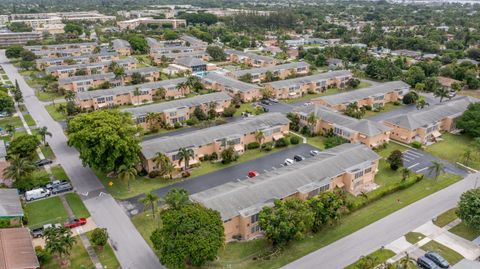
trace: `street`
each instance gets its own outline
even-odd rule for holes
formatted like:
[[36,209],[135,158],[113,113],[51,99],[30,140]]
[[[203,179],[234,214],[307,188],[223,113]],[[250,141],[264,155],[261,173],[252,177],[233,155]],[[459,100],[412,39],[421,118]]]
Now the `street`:
[[[91,169],[83,166],[79,158],[79,154],[77,150],[68,146],[66,137],[59,123],[55,122],[50,116],[43,105],[35,95],[34,89],[32,89],[5,56],[5,50],[0,50],[0,63],[12,82],[17,81],[23,94],[25,106],[36,122],[38,126],[46,126],[53,137],[47,137],[47,141],[55,154],[59,164],[61,164],[71,181],[73,185],[84,201],[95,222],[102,227],[107,228],[110,238],[120,246],[121,251],[116,251],[116,255],[123,269],[129,268],[134,269],[140,268],[151,269],[163,268],[157,257],[150,248],[134,227],[121,207],[108,194],[103,194],[104,187],[96,177]],[[107,196],[97,201],[99,194]],[[110,201],[105,204],[104,201]]]

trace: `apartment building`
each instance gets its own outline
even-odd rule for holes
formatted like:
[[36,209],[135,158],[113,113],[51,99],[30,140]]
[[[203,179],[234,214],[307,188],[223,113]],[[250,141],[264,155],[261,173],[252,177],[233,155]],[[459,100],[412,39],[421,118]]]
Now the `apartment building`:
[[263,235],[258,223],[259,212],[266,206],[273,207],[275,199],[286,199],[295,197],[304,200],[315,196],[321,193],[337,188],[341,188],[355,195],[367,190],[369,186],[374,183],[374,178],[377,171],[380,156],[364,145],[358,144],[345,144],[323,151],[318,155],[297,163],[267,172],[258,176],[241,181],[228,183],[191,195],[189,199],[219,212],[224,224],[225,238],[227,242],[239,238],[247,240],[259,237]]
[[462,115],[471,103],[478,103],[480,100],[467,96],[455,98],[455,99],[434,105],[425,109],[415,111],[405,114],[392,117],[383,121],[384,124],[392,129],[390,138],[392,139],[406,143],[410,143],[416,141],[426,144],[437,141],[442,132],[449,132],[456,130],[455,119]]
[[310,72],[309,64],[305,62],[294,62],[292,63],[283,64],[267,67],[239,70],[229,73],[228,75],[236,79],[238,79],[245,75],[250,74],[252,79],[251,78],[251,83],[259,83],[263,82],[266,78],[267,73],[270,72],[274,76],[281,80],[285,79],[289,76],[294,75],[306,75]]
[[115,52],[103,52],[105,53],[93,54],[86,54],[74,57],[64,57],[44,58],[36,59],[36,66],[39,70],[43,70],[50,66],[60,66],[72,64],[83,64],[100,62],[107,61],[117,61],[120,59],[118,54]]
[[93,53],[93,52],[98,45],[94,42],[87,42],[83,43],[71,43],[63,44],[45,45],[41,45],[25,46],[24,48],[35,53],[35,52],[46,51],[55,51],[74,50],[74,49],[78,50],[83,54],[89,54]]
[[402,100],[405,94],[409,92],[410,86],[402,81],[392,81],[394,82],[389,82],[371,86],[369,87],[328,96],[324,96],[312,99],[313,103],[325,106],[340,111],[344,111],[349,104],[356,102],[359,107],[370,106],[373,108],[384,106],[384,104]]
[[4,33],[0,33],[0,46],[16,45],[18,44],[22,45],[25,44],[30,41],[39,41],[43,39],[42,33],[38,32],[8,32]]
[[317,93],[322,92],[331,87],[337,87],[342,88],[353,76],[351,72],[347,70],[341,70],[337,71],[327,72],[314,75],[301,77],[273,82],[265,83],[265,87],[273,92],[277,99],[286,99],[297,98],[309,93]]
[[53,17],[41,18],[31,18],[21,19],[11,20],[10,23],[23,23],[29,26],[34,29],[44,27],[45,25],[58,24],[62,24],[62,18],[61,18],[57,16],[51,16]]
[[248,102],[260,99],[262,96],[261,88],[256,85],[239,81],[229,77],[214,72],[210,72],[205,76],[201,80],[203,85],[208,89],[213,89],[217,91],[224,91],[233,96],[239,94],[243,102]]
[[205,51],[194,51],[184,52],[160,53],[155,50],[150,52],[150,57],[152,58],[153,62],[157,64],[161,64],[166,62],[170,62],[183,58],[194,58],[199,59],[204,61],[208,61],[210,57],[209,56]]
[[144,81],[146,81],[151,82],[159,80],[161,76],[160,71],[161,70],[155,67],[145,67],[143,68],[139,68],[135,69],[125,70],[125,75],[124,73],[123,80],[124,84],[127,84],[132,82],[134,73],[137,73],[141,75]]
[[144,24],[154,24],[162,26],[167,25],[171,25],[171,28],[176,29],[176,28],[185,27],[187,24],[186,20],[182,19],[155,19],[147,17],[143,17],[141,18],[137,18],[125,21],[119,21],[118,20],[117,25],[122,31],[125,30],[132,30],[138,27],[139,25]]
[[144,167],[148,172],[160,169],[153,161],[158,152],[163,153],[170,158],[173,163],[177,168],[181,167],[178,154],[179,149],[184,148],[190,149],[194,152],[193,157],[190,161],[191,165],[199,162],[203,156],[215,153],[220,156],[222,151],[232,146],[237,153],[242,154],[245,150],[246,145],[256,141],[255,135],[257,131],[261,131],[264,135],[264,142],[280,139],[289,132],[289,120],[282,113],[267,113],[262,115],[248,118],[243,120],[198,130],[184,134],[164,137],[143,141],[141,144],[141,159]]
[[152,82],[141,84],[125,86],[121,86],[103,90],[77,92],[76,97],[76,105],[84,110],[97,110],[102,108],[133,104],[138,105],[152,102],[155,96],[160,94],[160,98],[170,99],[182,97],[189,93],[189,89],[184,87],[178,87],[179,84],[185,82],[186,78],[181,77],[176,79]]
[[72,21],[98,21],[105,22],[111,20],[116,20],[116,16],[108,16],[100,13],[94,10],[95,11],[80,11],[66,12],[44,13],[36,13],[14,14],[10,15],[11,20],[28,19],[43,19],[55,17],[59,17],[63,20]]
[[[300,126],[307,126],[316,134],[326,134],[330,132],[347,140],[351,143],[361,143],[366,145],[371,148],[374,148],[389,142],[390,140],[390,128],[382,124],[366,119],[361,119],[361,120],[349,117],[325,107],[318,105],[311,105],[297,108],[293,112],[298,114],[300,118]],[[314,124],[309,123],[308,120],[312,113],[316,119]]]
[[267,56],[260,55],[252,53],[244,52],[236,50],[234,50],[228,49],[224,51],[228,61],[235,63],[244,64],[254,67],[266,67],[273,66],[277,64],[277,60],[274,58]]
[[195,110],[198,106],[204,113],[208,113],[214,104],[216,113],[222,113],[226,108],[230,106],[232,98],[227,94],[223,92],[218,92],[195,96],[190,98],[181,99],[132,108],[123,109],[123,111],[131,113],[134,121],[145,129],[149,129],[153,123],[148,120],[148,115],[152,113],[156,114],[159,121],[164,124],[168,125],[172,125],[178,122],[183,122],[191,118],[194,114]]
[[122,56],[130,56],[132,52],[132,49],[130,44],[128,41],[120,39],[116,39],[112,41],[112,47],[115,52]]
[[175,68],[180,71],[191,73],[195,73],[208,71],[214,69],[214,65],[213,64],[209,65],[208,62],[204,61],[204,60],[193,57],[187,57],[183,58],[179,58],[174,61],[169,67],[170,68]]
[[106,73],[111,72],[110,68],[109,68],[112,63],[116,63],[120,67],[121,67],[125,70],[131,70],[136,68],[138,61],[134,58],[127,58],[122,60],[114,61],[109,61],[92,63],[69,65],[50,66],[44,69],[47,75],[51,75],[58,78],[64,78],[74,76],[78,73],[76,72],[84,71],[85,75],[102,74]]

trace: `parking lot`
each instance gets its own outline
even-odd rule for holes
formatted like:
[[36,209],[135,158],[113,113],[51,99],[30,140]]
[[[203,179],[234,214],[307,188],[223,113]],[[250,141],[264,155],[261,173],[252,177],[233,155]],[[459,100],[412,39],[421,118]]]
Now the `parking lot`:
[[423,174],[427,176],[431,176],[429,172],[429,167],[432,163],[432,161],[436,161],[441,163],[444,165],[446,173],[450,173],[462,176],[463,177],[469,173],[465,170],[448,162],[441,160],[427,153],[417,150],[409,149],[403,153],[403,162],[405,167],[417,173]]

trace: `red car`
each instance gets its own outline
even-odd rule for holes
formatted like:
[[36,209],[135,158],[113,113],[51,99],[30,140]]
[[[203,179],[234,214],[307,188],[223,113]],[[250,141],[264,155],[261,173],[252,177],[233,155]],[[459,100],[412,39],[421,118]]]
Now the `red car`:
[[252,171],[254,170],[248,172],[248,177],[251,178],[258,176],[260,174],[256,171]]
[[64,227],[70,228],[74,228],[80,226],[85,225],[87,222],[86,218],[80,218],[76,219],[71,219],[64,223]]

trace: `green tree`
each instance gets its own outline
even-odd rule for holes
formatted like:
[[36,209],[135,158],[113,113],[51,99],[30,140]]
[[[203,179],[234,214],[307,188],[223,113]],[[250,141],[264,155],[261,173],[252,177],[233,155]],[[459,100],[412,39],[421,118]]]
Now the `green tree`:
[[184,165],[184,171],[185,171],[189,168],[189,164],[190,160],[194,157],[194,153],[192,149],[182,148],[180,148],[178,152],[178,161],[180,166],[183,161]]
[[40,142],[37,136],[33,135],[26,134],[22,134],[12,140],[8,149],[8,154],[9,156],[14,155],[18,155],[22,158],[29,157],[29,158],[33,156],[34,155],[37,148],[40,144]]
[[356,262],[356,267],[360,269],[374,269],[378,265],[379,261],[377,257],[370,255],[366,255],[368,256],[361,256],[357,263]]
[[153,192],[150,192],[144,195],[146,196],[142,198],[141,197],[140,201],[144,206],[144,210],[147,210],[149,207],[152,212],[152,216],[154,220],[155,218],[155,213],[157,205],[157,203],[159,199],[158,195]]
[[184,268],[188,265],[199,266],[203,265],[208,261],[212,261],[217,257],[218,251],[224,246],[224,232],[223,223],[218,212],[204,207],[198,204],[190,204],[177,208],[170,208],[164,211],[161,215],[161,220],[162,226],[153,232],[150,238],[155,248],[159,253],[161,263],[170,268]]
[[414,91],[409,91],[403,98],[403,103],[407,105],[411,104],[415,104],[419,99],[419,95]]
[[106,228],[95,228],[90,235],[90,240],[94,246],[96,246],[99,250],[103,250],[103,247],[107,244],[109,236]]
[[52,133],[49,132],[47,127],[45,126],[39,129],[38,130],[38,135],[40,135],[41,139],[43,144],[46,144],[46,136],[52,137]]
[[357,102],[353,102],[353,103],[348,104],[345,111],[345,114],[351,117],[359,119],[363,118],[364,114],[365,116],[366,111],[364,107],[359,107]]
[[407,168],[403,168],[402,171],[402,181],[405,181],[410,175],[410,170]]
[[5,127],[5,131],[13,137],[15,133],[16,129],[16,127],[14,125],[10,124],[6,124]]
[[26,158],[22,158],[18,155],[13,155],[9,157],[8,162],[9,160],[9,165],[4,169],[3,173],[3,177],[6,178],[13,180],[11,181],[16,181],[27,177],[31,175],[32,173],[36,168],[34,164],[28,159]]
[[12,58],[18,58],[20,57],[20,53],[24,50],[22,46],[20,45],[12,45],[7,47],[5,53],[7,58],[11,59]]
[[260,147],[263,143],[264,138],[265,140],[265,135],[261,130],[257,130],[255,133],[255,137],[256,141],[260,144]]
[[440,162],[436,161],[432,161],[430,166],[428,168],[428,174],[434,177],[435,181],[439,179],[438,178],[441,174],[446,173],[444,164]]
[[206,50],[206,51],[212,59],[214,61],[224,61],[226,57],[225,56],[224,50],[220,47],[216,46],[208,46]]
[[252,81],[252,75],[249,73],[247,73],[243,75],[238,78],[238,80],[248,83],[251,83]]
[[410,67],[406,75],[406,82],[412,86],[413,88],[417,83],[421,83],[425,80],[426,76],[424,71],[421,67],[417,66],[413,66],[411,67]]
[[238,155],[235,151],[233,147],[234,146],[229,146],[229,147],[225,149],[221,152],[222,164],[228,164],[237,160],[238,159]]
[[49,228],[44,231],[45,241],[45,249],[52,254],[57,255],[62,265],[63,266],[67,264],[67,260],[70,254],[70,252],[76,240],[72,235],[71,230],[65,227],[59,227],[57,228]]
[[335,147],[344,143],[346,143],[346,140],[343,138],[339,136],[335,135],[330,135],[332,136],[328,136],[324,141],[325,148],[327,149]]
[[0,91],[0,111],[4,112],[11,113],[14,111],[14,101],[7,93]]
[[460,117],[457,118],[456,122],[456,126],[461,129],[463,129],[465,133],[474,137],[480,137],[480,103],[471,103],[467,108]]
[[130,44],[134,52],[141,54],[143,54],[147,52],[148,48],[148,44],[144,36],[139,34],[136,34],[128,36],[127,40]]
[[389,164],[391,169],[395,171],[399,168],[403,166],[403,153],[399,150],[395,150],[391,152],[391,153],[387,158],[386,160]]
[[174,40],[178,38],[178,32],[177,34],[174,30],[166,29],[165,28],[163,35],[163,39],[166,40]]
[[166,195],[164,199],[169,208],[176,209],[178,209],[190,203],[188,193],[185,189],[179,188],[172,188]]
[[91,113],[81,114],[70,120],[67,127],[68,141],[68,145],[73,146],[79,150],[83,164],[106,172],[117,171],[120,166],[133,167],[138,163],[139,159],[140,145],[136,135],[139,130],[135,125],[129,113],[121,112],[112,108],[112,110],[99,110]]
[[311,134],[314,134],[315,130],[315,126],[317,122],[317,118],[315,113],[313,112],[312,112],[307,115],[307,122],[309,125],[310,130]]
[[449,98],[450,100],[450,97],[448,89],[444,87],[438,87],[433,93],[434,96],[440,98],[440,102],[442,102],[443,98]]
[[325,225],[330,224],[338,220],[341,214],[340,209],[344,206],[344,202],[339,195],[334,192],[324,192],[315,197],[311,198],[307,202],[309,206],[314,213],[314,223],[312,228],[314,232],[318,231]]
[[65,34],[66,33],[73,34],[77,36],[82,35],[84,31],[83,27],[77,23],[69,22],[64,27]]
[[133,167],[131,166],[121,165],[118,170],[118,178],[126,184],[127,186],[128,191],[130,191],[130,182],[133,180],[135,180],[137,174],[137,170]]
[[480,231],[480,188],[476,188],[467,191],[461,195],[460,200],[458,203],[458,208],[456,212],[457,216],[468,226],[477,231]]
[[296,198],[290,198],[292,199],[280,200],[275,200],[273,208],[266,207],[261,210],[259,214],[259,225],[264,232],[268,240],[275,246],[282,246],[293,240],[297,240],[303,238],[306,233],[313,227],[314,219],[314,212],[312,212],[306,203]]

